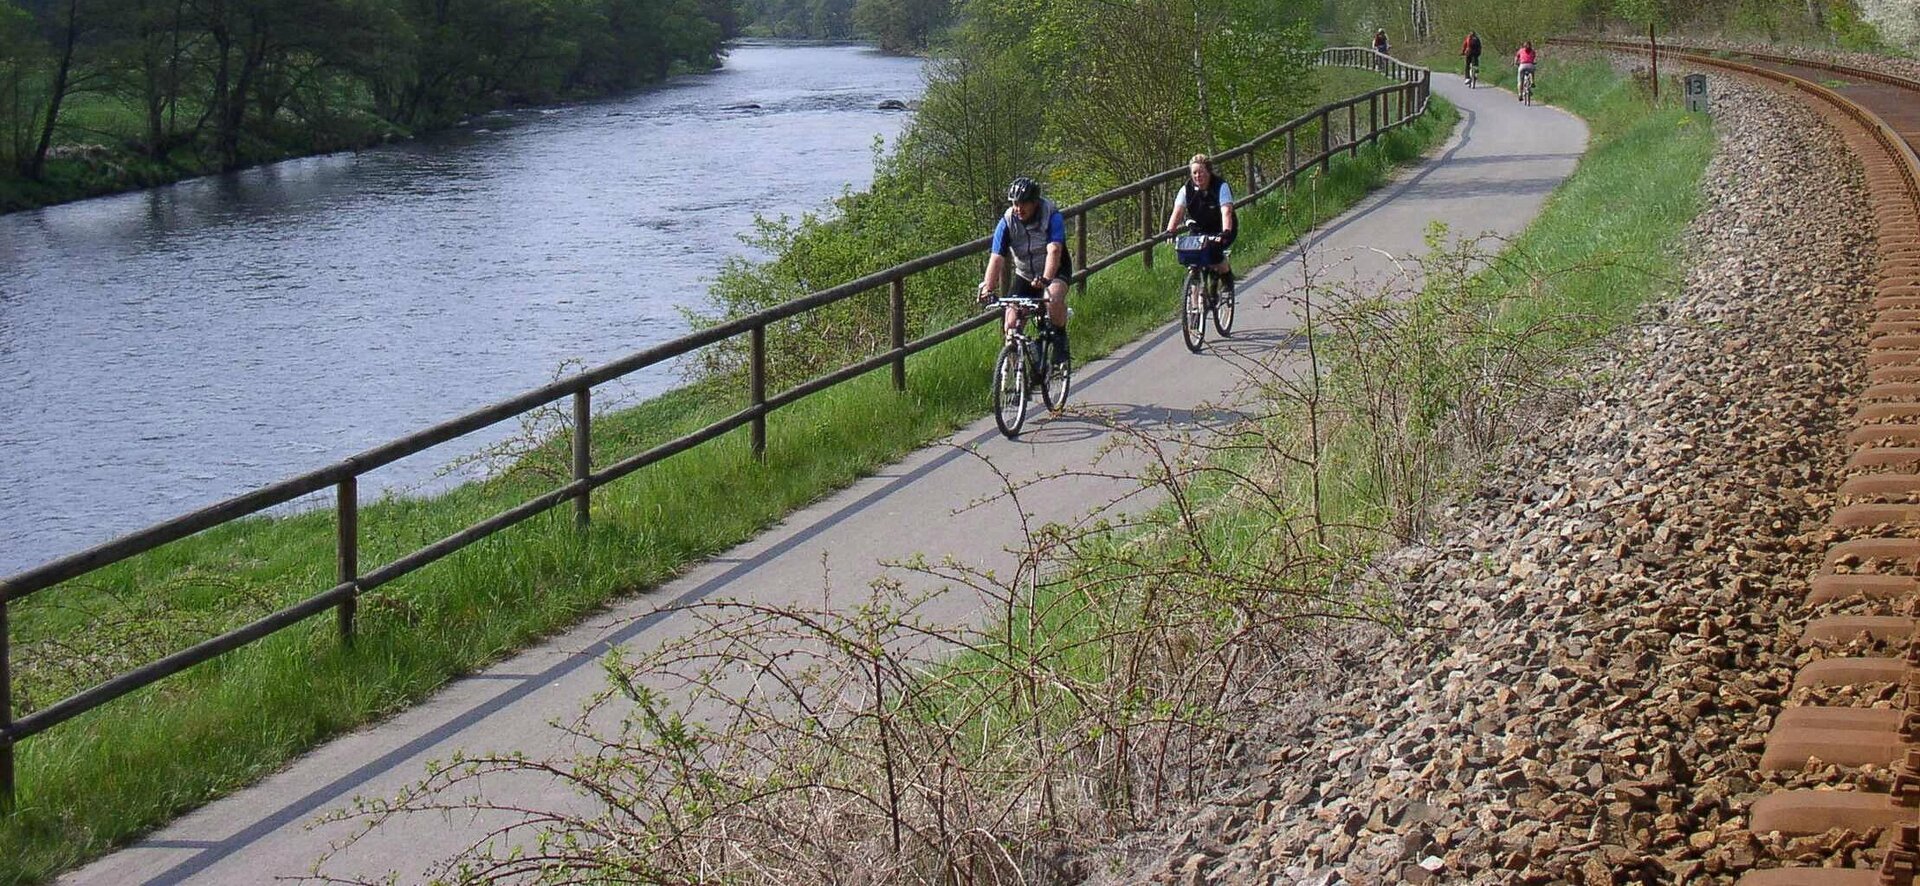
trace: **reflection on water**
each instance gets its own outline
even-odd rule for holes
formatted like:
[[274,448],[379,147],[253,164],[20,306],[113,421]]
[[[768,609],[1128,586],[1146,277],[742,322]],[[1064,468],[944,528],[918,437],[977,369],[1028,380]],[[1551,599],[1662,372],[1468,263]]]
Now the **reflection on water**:
[[[757,214],[798,213],[869,177],[873,138],[895,136],[906,117],[876,108],[881,101],[918,95],[921,64],[851,46],[739,46],[719,73],[686,77],[638,96],[569,107],[484,115],[457,130],[415,143],[296,161],[148,191],[0,217],[0,430],[0,575],[330,461],[548,381],[567,359],[601,363],[686,331],[677,308],[703,303],[707,283]],[[366,491],[432,489],[437,465],[511,431],[508,426],[375,475]],[[607,396],[643,397],[673,383],[664,368]]]

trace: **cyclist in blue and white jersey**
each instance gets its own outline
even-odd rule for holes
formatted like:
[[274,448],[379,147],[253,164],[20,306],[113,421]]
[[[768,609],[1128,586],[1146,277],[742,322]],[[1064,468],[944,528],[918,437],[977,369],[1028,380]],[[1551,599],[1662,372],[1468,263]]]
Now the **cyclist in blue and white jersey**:
[[[1055,336],[1055,356],[1061,361],[1068,359],[1066,296],[1073,270],[1072,259],[1066,247],[1066,224],[1055,203],[1042,197],[1040,184],[1024,175],[1013,180],[1006,195],[1011,205],[1000,219],[993,233],[991,257],[979,289],[980,301],[990,300],[1011,256],[1015,280],[1009,296],[1044,298],[1047,314]],[[1004,317],[1009,334],[1019,327],[1018,313],[1009,306]]]

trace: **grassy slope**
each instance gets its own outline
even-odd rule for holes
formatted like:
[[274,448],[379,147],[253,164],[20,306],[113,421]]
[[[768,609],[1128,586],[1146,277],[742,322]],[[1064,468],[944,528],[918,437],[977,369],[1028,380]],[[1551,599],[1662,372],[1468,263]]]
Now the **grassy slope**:
[[[884,372],[824,393],[772,416],[765,464],[750,459],[743,432],[644,470],[596,494],[594,530],[583,542],[564,510],[545,515],[371,594],[362,605],[359,638],[351,651],[340,648],[327,618],[313,620],[29,740],[20,747],[21,809],[0,823],[0,883],[33,882],[118,845],[180,813],[265,775],[322,739],[403,708],[452,678],[575,622],[612,596],[658,585],[689,564],[740,542],[793,510],[954,429],[983,411],[985,370],[997,341],[985,331],[909,360],[910,392],[894,394]],[[225,526],[18,605],[14,625],[23,702],[41,706],[74,689],[332,584],[332,515],[318,513]],[[1316,197],[1250,208],[1235,252],[1248,264],[1271,255],[1310,225],[1383,183],[1393,164],[1421,154],[1452,130],[1452,109],[1436,102],[1437,113],[1312,183]],[[551,487],[548,481],[525,472],[424,500],[387,500],[363,508],[362,567],[380,564]],[[1171,261],[1148,273],[1133,261],[1095,278],[1086,297],[1076,297],[1075,350],[1083,359],[1106,353],[1165,321],[1174,281]],[[605,464],[740,408],[736,396],[695,387],[595,420],[596,464]],[[63,644],[83,644],[98,656],[54,655]],[[1343,74],[1329,90],[1350,95],[1353,81]]]

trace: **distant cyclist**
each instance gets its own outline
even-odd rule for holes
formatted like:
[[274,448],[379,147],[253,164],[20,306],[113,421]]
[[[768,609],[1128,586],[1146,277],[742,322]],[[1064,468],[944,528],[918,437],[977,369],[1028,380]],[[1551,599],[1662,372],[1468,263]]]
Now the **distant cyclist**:
[[1372,39],[1372,47],[1375,52],[1385,55],[1390,53],[1390,47],[1387,35],[1384,29],[1377,29]]
[[[1055,337],[1055,354],[1060,361],[1068,360],[1066,282],[1073,272],[1072,259],[1066,248],[1066,228],[1063,216],[1053,202],[1043,198],[1039,183],[1024,175],[1011,182],[1006,195],[1010,205],[994,229],[991,256],[977,295],[982,302],[990,300],[1011,256],[1015,278],[1009,296],[1044,299]],[[1016,309],[1009,305],[1005,313],[1005,329],[1010,333],[1018,329],[1021,320]]]
[[1537,55],[1531,42],[1527,40],[1516,53],[1515,61],[1518,72],[1518,97],[1525,100],[1530,94],[1534,79],[1537,60]]
[[1210,267],[1219,274],[1229,293],[1234,291],[1234,276],[1225,252],[1232,244],[1236,236],[1233,194],[1227,182],[1215,175],[1211,158],[1205,153],[1194,155],[1189,164],[1190,177],[1176,197],[1166,228],[1167,233],[1176,233],[1186,218],[1195,222],[1195,233],[1221,237],[1219,244],[1209,247],[1208,262]]
[[1476,81],[1482,52],[1482,43],[1476,32],[1470,31],[1462,45],[1461,54],[1465,59],[1463,75],[1470,85]]

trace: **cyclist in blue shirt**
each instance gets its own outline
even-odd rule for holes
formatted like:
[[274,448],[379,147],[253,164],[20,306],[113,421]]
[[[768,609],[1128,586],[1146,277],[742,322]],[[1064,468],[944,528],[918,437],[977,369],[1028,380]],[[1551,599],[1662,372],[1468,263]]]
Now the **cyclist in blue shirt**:
[[[1000,219],[993,233],[991,256],[978,292],[981,302],[992,300],[997,281],[1003,276],[1009,256],[1013,262],[1014,280],[1010,296],[1045,298],[1048,319],[1056,336],[1054,353],[1062,362],[1068,359],[1066,295],[1074,265],[1066,247],[1066,228],[1063,216],[1053,202],[1043,198],[1039,183],[1023,175],[1012,182],[1006,196],[1011,205]],[[1018,313],[1009,306],[1004,318],[1009,334],[1019,326]]]
[[1189,164],[1189,178],[1176,197],[1166,230],[1170,234],[1178,232],[1184,219],[1193,219],[1196,234],[1220,236],[1220,244],[1209,247],[1208,261],[1211,269],[1218,273],[1229,292],[1235,291],[1235,278],[1225,251],[1234,242],[1236,231],[1233,193],[1225,180],[1214,174],[1211,158],[1205,153],[1194,155]]

